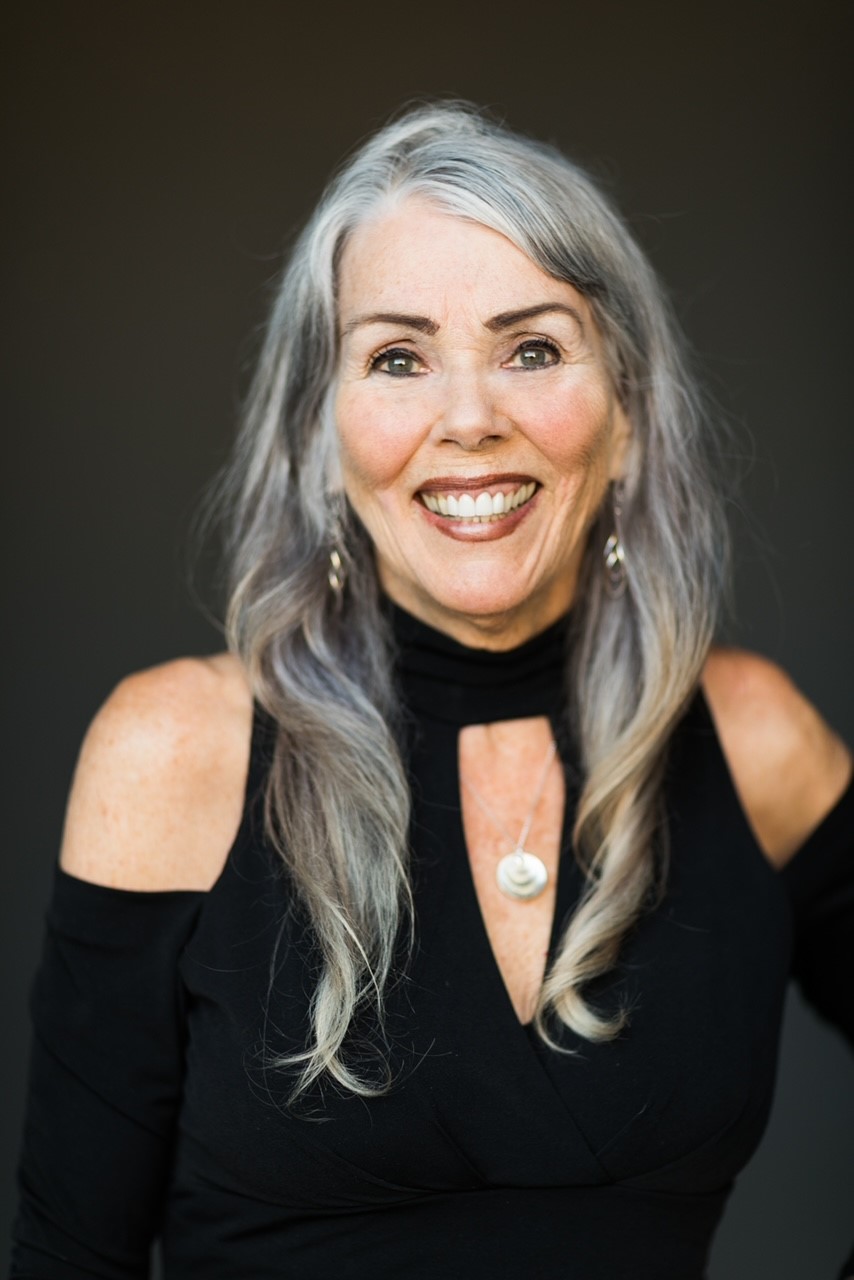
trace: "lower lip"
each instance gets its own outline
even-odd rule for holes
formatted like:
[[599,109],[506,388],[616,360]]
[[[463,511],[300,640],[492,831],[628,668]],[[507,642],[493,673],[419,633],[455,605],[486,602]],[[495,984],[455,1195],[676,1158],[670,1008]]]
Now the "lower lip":
[[498,519],[485,522],[478,522],[456,519],[431,512],[422,502],[417,502],[423,516],[431,526],[447,537],[462,542],[494,541],[507,536],[515,531],[535,506],[540,492],[539,488],[528,501],[510,513]]

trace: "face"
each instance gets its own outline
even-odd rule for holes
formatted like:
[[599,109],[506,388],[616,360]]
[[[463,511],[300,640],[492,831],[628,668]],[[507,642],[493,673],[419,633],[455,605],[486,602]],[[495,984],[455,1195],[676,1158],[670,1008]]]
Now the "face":
[[411,199],[362,226],[352,236],[342,255],[339,284],[340,361],[335,408],[343,481],[347,496],[374,543],[380,581],[388,596],[410,612],[465,643],[496,649],[517,645],[557,619],[572,604],[587,535],[611,481],[621,474],[629,431],[606,368],[602,343],[586,301],[574,288],[547,275],[503,235]]

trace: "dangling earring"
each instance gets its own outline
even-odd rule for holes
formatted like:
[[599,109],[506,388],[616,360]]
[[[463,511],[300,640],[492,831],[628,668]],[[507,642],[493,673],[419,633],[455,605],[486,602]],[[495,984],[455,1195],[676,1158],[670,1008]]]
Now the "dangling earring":
[[613,599],[619,599],[624,593],[628,584],[628,576],[621,524],[622,506],[624,490],[622,480],[613,483],[612,494],[613,522],[614,527],[613,531],[606,541],[603,554],[604,558],[604,576],[606,592]]
[[346,580],[346,575],[341,554],[336,545],[329,552],[329,565],[327,579],[330,587],[336,596],[340,596],[343,591]]
[[342,527],[342,522],[340,514],[336,514],[333,519],[330,534],[331,547],[328,558],[327,579],[329,586],[336,597],[340,599],[346,583],[347,573],[345,562],[344,537]]

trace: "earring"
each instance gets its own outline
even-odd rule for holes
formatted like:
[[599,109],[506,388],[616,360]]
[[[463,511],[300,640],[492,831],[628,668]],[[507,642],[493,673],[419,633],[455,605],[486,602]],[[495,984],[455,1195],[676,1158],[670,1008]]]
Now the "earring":
[[604,578],[606,591],[612,599],[619,599],[624,593],[628,584],[628,573],[622,535],[621,521],[623,494],[623,485],[620,480],[613,484],[612,495],[613,521],[614,529],[605,544],[603,553],[604,561]]
[[336,597],[340,597],[343,591],[347,576],[342,557],[337,545],[333,545],[329,554],[327,578],[329,585]]
[[327,581],[330,588],[336,598],[340,599],[346,583],[347,577],[345,539],[343,529],[343,510],[339,507],[333,515],[329,532],[329,543],[330,547],[327,565]]

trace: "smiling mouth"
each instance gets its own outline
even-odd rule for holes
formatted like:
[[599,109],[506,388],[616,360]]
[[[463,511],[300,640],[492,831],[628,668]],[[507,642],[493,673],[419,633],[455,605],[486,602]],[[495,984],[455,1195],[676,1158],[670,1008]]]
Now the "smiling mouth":
[[482,490],[478,492],[422,492],[418,495],[425,507],[434,514],[452,520],[473,523],[489,523],[502,520],[529,502],[538,488],[535,480],[515,486],[511,489]]

